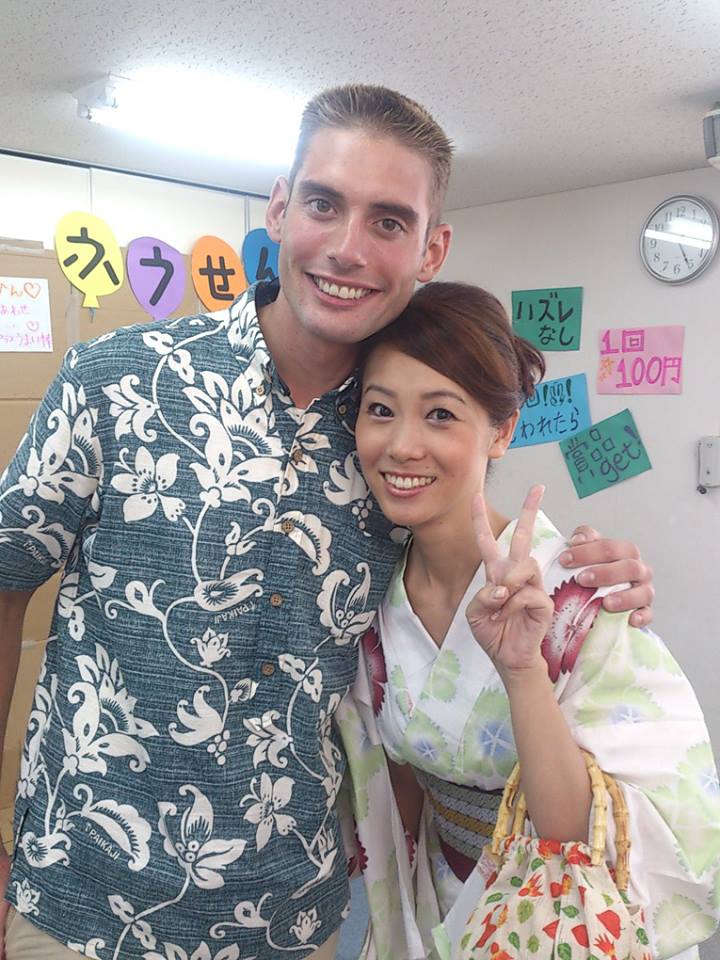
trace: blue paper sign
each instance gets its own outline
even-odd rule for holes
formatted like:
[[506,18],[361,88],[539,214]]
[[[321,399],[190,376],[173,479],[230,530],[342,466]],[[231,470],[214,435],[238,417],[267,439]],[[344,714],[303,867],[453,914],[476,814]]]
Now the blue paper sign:
[[591,426],[588,397],[587,381],[585,373],[543,382],[537,386],[533,397],[524,403],[510,448],[558,441],[569,437]]
[[271,280],[278,276],[278,261],[279,245],[272,241],[264,228],[259,228],[251,231],[245,236],[242,247],[242,259],[248,283]]

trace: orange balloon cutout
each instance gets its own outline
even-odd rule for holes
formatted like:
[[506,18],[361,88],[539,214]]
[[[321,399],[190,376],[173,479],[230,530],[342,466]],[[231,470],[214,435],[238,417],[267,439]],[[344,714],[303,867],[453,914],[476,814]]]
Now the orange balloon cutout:
[[191,255],[191,273],[194,287],[199,298],[205,307],[212,311],[228,307],[247,288],[248,284],[242,263],[236,251],[220,238],[209,235],[200,238],[194,245]]

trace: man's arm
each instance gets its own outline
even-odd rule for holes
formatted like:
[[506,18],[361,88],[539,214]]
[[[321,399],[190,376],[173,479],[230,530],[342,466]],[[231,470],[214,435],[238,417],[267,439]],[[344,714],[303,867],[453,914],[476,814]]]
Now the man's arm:
[[608,595],[603,598],[603,607],[610,612],[633,611],[629,620],[634,627],[646,626],[654,620],[652,606],[655,594],[652,568],[643,562],[638,546],[627,540],[602,538],[598,532],[589,526],[584,525],[577,528],[570,539],[570,548],[559,557],[563,566],[570,568],[591,566],[578,575],[580,585],[596,587],[629,584],[626,589]]
[[[0,682],[0,756],[2,756],[7,722],[16,679],[21,647],[22,631],[25,612],[33,591],[0,591]],[[4,930],[9,905],[4,898],[10,871],[10,859],[0,837],[0,960],[5,960]]]

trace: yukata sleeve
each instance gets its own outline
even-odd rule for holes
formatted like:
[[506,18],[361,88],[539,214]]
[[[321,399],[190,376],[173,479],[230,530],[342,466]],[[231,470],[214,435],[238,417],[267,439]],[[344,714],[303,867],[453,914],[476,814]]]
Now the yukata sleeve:
[[31,421],[15,455],[0,479],[0,590],[32,590],[50,578],[67,560],[86,513],[90,510],[97,495],[101,466],[100,445],[96,431],[97,410],[89,406],[85,391],[72,367],[78,354],[71,349]]
[[[669,958],[713,935],[720,916],[720,795],[718,777],[704,717],[690,683],[661,640],[653,632],[630,627],[627,615],[599,612],[558,699],[577,744],[595,755],[601,768],[614,777],[622,789],[628,806],[631,844],[629,899],[644,908],[646,926],[652,938],[654,957]],[[608,859],[614,860],[613,831],[609,835]]]

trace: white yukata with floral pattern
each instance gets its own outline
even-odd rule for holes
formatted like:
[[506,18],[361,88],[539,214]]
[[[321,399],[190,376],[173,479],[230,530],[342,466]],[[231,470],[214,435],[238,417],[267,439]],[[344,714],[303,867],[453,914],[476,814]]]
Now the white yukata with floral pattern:
[[[578,745],[596,756],[600,766],[620,783],[629,807],[631,838],[630,899],[643,906],[656,957],[696,957],[695,944],[712,935],[720,915],[720,789],[708,735],[700,707],[686,678],[662,642],[651,632],[630,627],[627,615],[609,614],[600,608],[603,592],[581,587],[556,560],[568,544],[542,513],[536,524],[533,552],[557,611],[542,648],[561,709]],[[463,904],[478,902],[484,889],[484,877],[475,870],[463,885],[443,857],[430,805],[426,800],[417,845],[405,835],[390,783],[384,754],[453,783],[491,790],[502,788],[517,759],[507,698],[500,676],[467,627],[464,608],[486,581],[482,565],[472,580],[439,649],[410,606],[403,584],[404,562],[400,563],[373,628],[364,637],[359,679],[339,710],[339,723],[350,761],[357,863],[364,872],[373,926],[363,956],[369,960],[420,960],[435,956],[432,931],[447,918],[449,928],[457,921],[449,912],[463,891]],[[498,542],[507,549],[515,523],[505,529]],[[607,858],[614,860],[613,829],[609,823]]]

